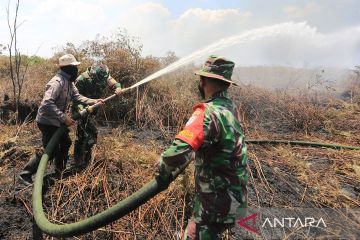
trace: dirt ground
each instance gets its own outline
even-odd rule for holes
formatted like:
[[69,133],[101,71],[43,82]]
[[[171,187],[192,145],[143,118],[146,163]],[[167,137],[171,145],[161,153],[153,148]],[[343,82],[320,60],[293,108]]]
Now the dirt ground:
[[[277,146],[266,146],[248,145],[250,178],[249,183],[249,207],[306,208],[360,208],[360,151],[323,149],[281,145]],[[158,132],[126,130],[121,128],[102,130],[95,150],[92,164],[84,171],[57,182],[49,189],[44,198],[45,211],[51,221],[59,223],[72,222],[94,214],[109,207],[138,189],[154,176],[153,165],[169,141],[163,140]],[[193,190],[193,165],[190,165],[184,175],[180,177],[165,191],[135,211],[110,225],[83,236],[70,239],[175,239],[182,234],[191,214]],[[34,123],[21,130],[19,138],[9,139],[5,137],[6,132],[3,128],[0,149],[0,239],[33,239],[33,232],[31,197],[31,187],[24,188],[16,182],[16,176],[34,151],[34,147],[40,144],[40,137]],[[240,239],[235,230],[224,233],[223,239]],[[360,225],[360,221],[348,223],[356,228]],[[47,240],[52,238],[43,235]],[[336,235],[328,237],[336,239]]]

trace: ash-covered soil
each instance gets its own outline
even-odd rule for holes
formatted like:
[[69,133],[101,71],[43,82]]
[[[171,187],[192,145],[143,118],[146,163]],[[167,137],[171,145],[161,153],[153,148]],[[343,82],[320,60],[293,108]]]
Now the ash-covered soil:
[[[306,208],[360,208],[359,170],[360,152],[352,151],[283,146],[263,146],[249,145],[249,207]],[[95,149],[93,162],[85,171],[73,175],[50,186],[44,197],[44,207],[50,220],[57,223],[66,223],[76,221],[92,215],[113,205],[138,189],[154,176],[153,165],[169,141],[162,138],[160,132],[140,131],[104,128],[100,131],[98,144]],[[185,174],[177,179],[168,189],[130,214],[108,226],[74,239],[174,239],[182,234],[191,214],[193,190],[193,168],[191,164]],[[0,239],[33,239],[33,230],[31,196],[31,187],[25,187],[17,183],[16,177],[33,152],[35,146],[39,145],[39,135],[34,135],[35,130],[26,132],[20,140],[3,141],[0,146]],[[231,230],[224,233],[224,239],[236,239],[240,237],[236,231]],[[356,228],[360,222],[348,222]],[[331,235],[327,238],[337,238]],[[48,174],[52,171],[49,166]]]

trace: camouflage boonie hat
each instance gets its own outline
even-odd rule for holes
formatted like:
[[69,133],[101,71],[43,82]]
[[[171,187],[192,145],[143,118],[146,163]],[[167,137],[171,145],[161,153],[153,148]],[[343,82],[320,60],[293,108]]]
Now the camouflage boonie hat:
[[100,81],[105,81],[109,78],[110,74],[109,73],[109,69],[105,64],[99,63],[95,63],[90,67],[88,69],[88,73],[91,78]]
[[212,78],[217,79],[228,82],[237,86],[237,85],[231,78],[235,64],[235,63],[222,57],[223,56],[210,55],[209,57],[203,66],[201,70],[195,71],[195,74],[198,75]]

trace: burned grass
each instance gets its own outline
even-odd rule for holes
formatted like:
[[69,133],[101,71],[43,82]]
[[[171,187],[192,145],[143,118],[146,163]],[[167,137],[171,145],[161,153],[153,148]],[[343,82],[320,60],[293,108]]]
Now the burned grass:
[[[358,151],[342,151],[327,149],[319,149],[311,148],[282,146],[274,147],[269,146],[265,148],[256,147],[251,153],[250,167],[253,173],[254,190],[263,185],[262,189],[268,189],[268,194],[273,197],[270,202],[272,207],[318,207],[341,208],[356,208],[360,206],[359,197],[359,176],[355,166],[359,166],[360,154]],[[256,205],[262,207],[261,202]],[[255,179],[260,181],[256,183]],[[287,193],[285,195],[280,193]],[[254,203],[257,201],[250,201]]]
[[[108,208],[136,191],[153,178],[154,174],[153,166],[158,157],[158,152],[154,151],[155,146],[151,144],[144,146],[132,141],[128,136],[121,135],[117,137],[105,137],[99,144],[94,155],[94,162],[83,172],[75,175],[70,178],[59,181],[52,187],[45,198],[46,206],[46,211],[50,220],[57,223],[64,223],[76,221],[92,215]],[[173,184],[166,192],[159,195],[128,215],[110,225],[81,237],[81,239],[153,239],[157,238],[164,239],[172,239],[175,232],[181,234],[186,220],[190,213],[190,209],[184,207],[189,205],[191,197],[191,186],[186,182],[189,177],[188,172]]]
[[[360,153],[355,151],[340,151],[334,150],[284,146],[263,146],[249,145],[249,169],[250,173],[249,188],[249,206],[254,207],[267,207],[290,208],[298,207],[335,208],[351,208],[360,207],[359,198],[359,165]],[[139,137],[137,131],[130,131],[120,128],[102,133],[94,153],[94,158],[91,164],[87,169],[68,178],[58,181],[48,189],[44,199],[44,207],[50,221],[57,223],[68,223],[80,220],[93,215],[108,208],[137,190],[154,177],[153,165],[164,148],[162,142],[147,140],[144,133]],[[95,231],[72,239],[175,239],[183,234],[188,219],[191,215],[194,184],[193,179],[193,165],[190,165],[185,174],[181,176],[164,192],[152,199],[136,210],[111,224]],[[0,232],[2,237],[6,239],[17,239],[30,238],[32,234],[32,226],[31,193],[29,188],[18,191],[13,191],[17,184],[10,180],[0,185],[2,190],[0,207],[2,212],[10,213],[0,218],[3,223]],[[16,159],[17,164],[13,165],[13,171],[18,173],[26,159]],[[234,231],[230,230],[224,234],[224,239],[237,239],[238,237]],[[8,161],[2,163],[1,167],[9,165]],[[350,222],[354,225],[359,223]]]
[[[150,85],[145,95],[140,94],[136,112],[137,128],[132,130],[125,127],[111,128],[102,128],[91,165],[83,171],[58,181],[48,189],[44,197],[44,207],[50,221],[57,223],[68,223],[83,219],[108,208],[137,190],[154,177],[155,170],[153,166],[173,136],[191,110],[189,106],[185,107],[170,89],[165,89],[163,94],[157,94],[156,89],[167,86]],[[360,207],[360,155],[358,151],[295,147],[285,145],[271,146],[249,145],[249,207],[306,208],[326,208],[339,209]],[[320,104],[315,104],[305,99],[295,98],[291,99],[262,90],[249,88],[233,97],[241,109],[242,124],[247,138],[301,140],[356,145],[360,145],[360,113],[358,105],[340,101],[330,101]],[[184,233],[184,229],[191,214],[194,184],[192,163],[183,175],[170,185],[169,189],[158,195],[133,212],[105,227],[74,239],[176,239]],[[0,126],[0,210],[3,214],[0,218],[0,238],[9,239],[32,238],[32,229],[31,188],[20,188],[14,179],[37,146],[41,145],[40,136],[34,123],[17,126]],[[237,239],[240,237],[231,229],[224,234],[224,239]],[[358,227],[360,223],[352,221],[348,225]],[[187,98],[193,97],[193,93],[188,93]]]

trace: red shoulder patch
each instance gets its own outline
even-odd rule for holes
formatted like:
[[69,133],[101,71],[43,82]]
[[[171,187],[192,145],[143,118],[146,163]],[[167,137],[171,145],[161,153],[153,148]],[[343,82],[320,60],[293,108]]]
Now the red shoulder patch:
[[204,142],[203,122],[204,122],[205,109],[206,105],[204,104],[196,104],[193,109],[194,111],[191,117],[186,124],[184,128],[176,137],[176,138],[181,140],[189,144],[193,149],[193,150],[197,151]]

